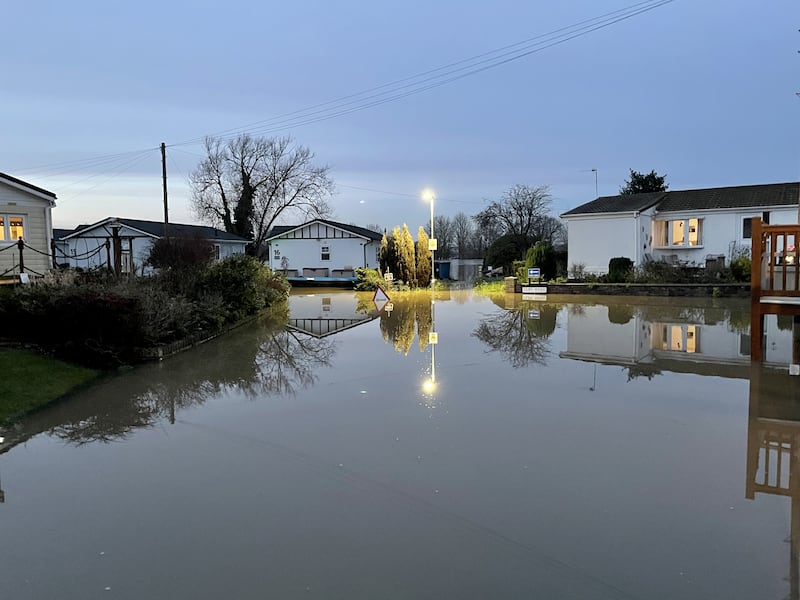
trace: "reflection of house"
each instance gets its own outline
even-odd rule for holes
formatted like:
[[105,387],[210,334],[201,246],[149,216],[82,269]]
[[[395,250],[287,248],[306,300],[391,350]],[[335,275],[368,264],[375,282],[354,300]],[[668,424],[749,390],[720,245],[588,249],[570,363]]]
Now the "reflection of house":
[[756,500],[756,494],[776,495],[789,497],[791,504],[790,559],[790,599],[800,600],[800,380],[783,373],[767,372],[754,363],[750,371],[750,409],[748,429],[746,497],[751,500]]
[[797,223],[798,182],[760,185],[662,192],[598,198],[561,215],[568,227],[568,265],[584,265],[587,273],[605,273],[612,257],[628,257],[637,265],[649,259],[704,266],[728,261],[736,250],[749,248],[752,231],[752,217],[758,217],[769,223]]
[[52,209],[55,205],[56,194],[0,172],[0,275],[19,272],[19,252],[16,247],[20,237],[29,248],[23,250],[24,269],[34,274],[42,274],[53,266],[50,258],[52,234]]
[[288,327],[293,330],[298,331],[320,338],[335,334],[373,320],[380,314],[378,307],[371,303],[365,306],[360,306],[358,297],[354,294],[333,293],[325,294],[292,295],[289,299],[290,317],[288,323]]
[[[119,252],[119,264],[121,272],[141,272],[153,242],[164,236],[164,222],[109,217],[93,225],[82,225],[71,231],[55,230],[56,262],[63,265],[88,269],[103,267],[113,268],[117,259],[115,247]],[[170,223],[167,230],[170,237],[205,240],[212,245],[215,259],[222,259],[234,254],[244,254],[248,240],[232,234],[207,226]]]
[[[720,319],[719,309],[697,309],[685,310],[679,306],[639,307],[627,323],[614,322],[608,318],[613,306],[598,304],[581,307],[580,311],[569,313],[567,323],[567,349],[560,357],[627,366],[645,366],[652,369],[687,372],[733,377],[745,377],[750,360],[750,341],[749,330],[734,326],[725,318]],[[777,319],[767,321],[767,338],[770,343],[766,346],[765,363],[785,368],[791,358],[792,332],[780,329]]]
[[285,272],[290,282],[299,283],[310,281],[331,283],[336,281],[349,282],[355,280],[355,268],[362,267],[377,268],[379,264],[378,255],[382,234],[364,228],[321,219],[316,219],[298,226],[278,226],[270,230],[267,240],[269,244],[269,265],[273,270]]

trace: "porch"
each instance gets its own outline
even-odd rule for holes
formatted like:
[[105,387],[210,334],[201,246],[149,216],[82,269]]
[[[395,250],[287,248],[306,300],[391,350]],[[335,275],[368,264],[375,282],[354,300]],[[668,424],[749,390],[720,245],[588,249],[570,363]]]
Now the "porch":
[[[764,318],[766,314],[793,315],[796,322],[800,317],[800,277],[798,277],[798,244],[800,240],[800,224],[785,224],[771,225],[763,224],[760,218],[754,217],[752,221],[751,254],[751,360],[760,362],[763,358],[764,334]],[[792,364],[800,364],[800,343],[794,343]]]

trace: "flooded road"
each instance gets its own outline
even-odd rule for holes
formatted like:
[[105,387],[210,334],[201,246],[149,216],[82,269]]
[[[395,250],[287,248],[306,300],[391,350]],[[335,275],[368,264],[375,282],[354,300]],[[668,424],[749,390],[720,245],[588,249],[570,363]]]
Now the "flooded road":
[[512,295],[487,298],[464,292],[437,293],[435,306],[425,294],[374,304],[371,294],[323,293],[293,295],[289,327],[262,320],[172,359],[114,375],[4,432],[0,467],[0,587],[2,597],[19,599],[176,598],[799,598],[800,503],[796,455],[800,435],[800,379],[786,374],[792,351],[792,322],[768,319],[765,366],[750,367],[748,304],[739,301],[644,299],[632,304],[596,297],[555,297],[529,302]]

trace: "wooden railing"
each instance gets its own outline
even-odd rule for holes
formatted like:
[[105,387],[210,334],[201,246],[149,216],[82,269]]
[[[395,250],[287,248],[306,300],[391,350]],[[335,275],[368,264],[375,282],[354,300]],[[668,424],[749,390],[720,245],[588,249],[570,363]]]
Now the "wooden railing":
[[798,277],[798,250],[800,246],[800,224],[764,225],[758,217],[752,219],[751,280],[751,294],[755,303],[765,296],[800,296],[800,277]]

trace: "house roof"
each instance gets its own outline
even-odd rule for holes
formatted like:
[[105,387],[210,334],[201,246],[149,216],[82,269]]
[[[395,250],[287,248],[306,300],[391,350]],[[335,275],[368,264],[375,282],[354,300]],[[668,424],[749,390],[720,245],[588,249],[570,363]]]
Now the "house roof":
[[74,232],[76,230],[70,229],[53,228],[53,240],[59,240],[64,237]]
[[800,197],[800,182],[755,185],[697,189],[601,197],[564,213],[560,216],[567,216],[591,214],[608,214],[640,211],[653,206],[660,212],[780,206],[796,205]]
[[383,234],[361,227],[332,221],[324,219],[314,219],[300,225],[284,226],[275,226],[268,232],[267,241],[274,239],[283,235],[290,231],[300,229],[314,223],[321,223],[347,231],[361,237],[378,241],[382,239]]
[[51,200],[56,200],[56,194],[52,192],[39,187],[14,177],[4,173],[0,172],[0,180],[4,180],[16,187],[26,188],[30,191],[37,193],[37,194],[47,196]]
[[[169,223],[168,228],[169,235],[174,237],[193,238],[248,243],[249,239],[208,226],[200,225]],[[60,237],[70,237],[77,236],[86,231],[104,226],[108,226],[115,221],[125,226],[139,231],[155,238],[162,237],[164,230],[164,223],[159,221],[152,221],[124,218],[109,217],[99,222],[89,225],[82,225],[70,231]],[[56,237],[56,231],[66,231],[54,229],[54,237]]]

